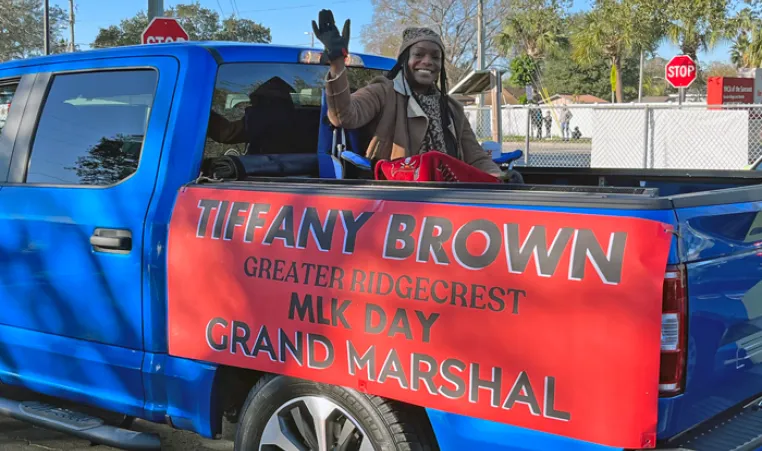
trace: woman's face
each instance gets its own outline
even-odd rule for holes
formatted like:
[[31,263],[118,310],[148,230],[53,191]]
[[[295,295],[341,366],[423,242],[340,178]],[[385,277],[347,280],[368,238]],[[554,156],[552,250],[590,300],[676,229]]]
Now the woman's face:
[[409,76],[413,79],[409,81],[422,87],[428,87],[436,83],[439,77],[442,65],[442,52],[440,47],[435,43],[426,41],[422,41],[413,45],[410,49],[410,53],[408,62]]

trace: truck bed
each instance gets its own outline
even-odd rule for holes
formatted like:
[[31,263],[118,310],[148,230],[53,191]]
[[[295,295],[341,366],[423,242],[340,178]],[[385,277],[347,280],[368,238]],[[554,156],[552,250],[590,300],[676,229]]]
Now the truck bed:
[[318,195],[366,199],[495,207],[508,209],[562,212],[651,219],[672,225],[676,229],[667,265],[684,267],[688,276],[687,327],[687,361],[684,391],[679,395],[659,398],[658,439],[664,440],[701,425],[713,418],[762,395],[761,361],[757,356],[762,314],[762,299],[755,295],[762,285],[762,254],[758,251],[762,244],[762,174],[753,171],[639,170],[572,168],[519,168],[526,185],[488,184],[401,183],[350,179],[340,180],[312,177],[277,177],[247,176],[241,180],[205,183],[205,187],[213,189],[273,192],[296,195]]
[[525,184],[498,184],[457,183],[457,187],[443,183],[424,183],[406,184],[368,179],[369,174],[349,170],[348,178],[337,180],[333,178],[320,178],[319,164],[320,156],[313,154],[225,156],[207,160],[203,168],[205,175],[217,177],[242,187],[252,183],[277,184],[284,189],[312,186],[320,190],[344,189],[365,192],[393,187],[402,190],[396,196],[430,195],[438,199],[439,193],[447,192],[466,202],[473,197],[491,202],[523,204],[527,202],[551,205],[572,202],[577,206],[598,205],[612,203],[623,208],[670,208],[676,205],[726,203],[729,195],[733,201],[762,199],[762,172],[742,171],[580,168],[521,167],[516,169],[524,176]]

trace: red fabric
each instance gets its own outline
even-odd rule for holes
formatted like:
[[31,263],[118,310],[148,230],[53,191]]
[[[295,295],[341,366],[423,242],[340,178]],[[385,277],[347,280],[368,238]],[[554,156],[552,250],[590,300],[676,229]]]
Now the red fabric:
[[446,154],[435,151],[431,151],[419,155],[391,160],[380,160],[375,167],[375,179],[380,180],[410,181],[423,182],[467,182],[500,183],[499,179],[489,174]]

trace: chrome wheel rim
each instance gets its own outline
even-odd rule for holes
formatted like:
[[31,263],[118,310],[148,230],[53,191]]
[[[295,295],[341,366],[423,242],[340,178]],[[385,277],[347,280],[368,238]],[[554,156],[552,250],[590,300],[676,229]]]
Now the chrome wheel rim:
[[293,399],[279,408],[269,419],[265,427],[259,447],[259,451],[374,451],[373,446],[359,422],[342,408],[327,398],[318,396],[307,396]]

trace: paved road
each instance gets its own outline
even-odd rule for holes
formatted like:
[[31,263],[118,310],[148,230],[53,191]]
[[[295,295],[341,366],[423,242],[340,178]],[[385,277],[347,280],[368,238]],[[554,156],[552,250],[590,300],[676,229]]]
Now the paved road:
[[[93,446],[87,441],[79,439],[60,433],[35,427],[0,415],[0,451],[106,451],[118,451],[113,448],[101,445]],[[225,440],[208,440],[191,433],[174,430],[167,426],[154,424],[141,421],[136,421],[132,429],[134,430],[158,433],[162,439],[162,450],[183,451],[233,451],[232,442]]]

